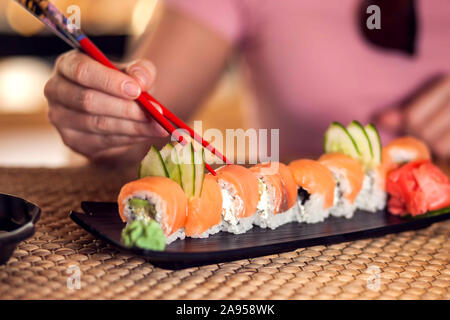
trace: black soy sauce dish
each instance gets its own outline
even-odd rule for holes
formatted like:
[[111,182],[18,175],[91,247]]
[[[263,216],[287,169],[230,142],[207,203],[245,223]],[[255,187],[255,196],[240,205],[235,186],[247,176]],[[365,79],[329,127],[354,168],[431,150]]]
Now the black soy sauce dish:
[[35,231],[35,224],[38,220],[40,216],[41,210],[39,207],[23,199],[13,196],[5,194],[0,194],[0,265],[6,263],[19,243],[33,235]]

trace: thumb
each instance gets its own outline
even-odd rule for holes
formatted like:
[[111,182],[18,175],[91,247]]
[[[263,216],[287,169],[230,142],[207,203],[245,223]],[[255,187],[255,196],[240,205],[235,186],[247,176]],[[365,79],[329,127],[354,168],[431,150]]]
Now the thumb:
[[153,63],[147,60],[143,59],[138,60],[134,61],[122,66],[122,70],[136,80],[140,84],[142,91],[149,91],[153,84],[156,77],[156,68]]
[[392,132],[398,133],[402,132],[405,128],[404,118],[404,114],[402,110],[398,108],[394,108],[385,111],[378,115],[375,120],[378,127],[379,127]]

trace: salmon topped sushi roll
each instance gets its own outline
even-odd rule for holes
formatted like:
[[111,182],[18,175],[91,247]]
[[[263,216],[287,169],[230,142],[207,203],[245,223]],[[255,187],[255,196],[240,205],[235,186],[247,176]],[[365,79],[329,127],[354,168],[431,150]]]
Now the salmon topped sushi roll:
[[186,236],[197,238],[205,238],[222,230],[222,196],[220,187],[214,176],[209,174],[204,176],[202,191],[200,196],[191,198],[188,203],[188,211],[185,228]]
[[364,171],[362,166],[359,161],[341,153],[326,153],[320,157],[318,161],[327,167],[332,173],[336,182],[334,205],[330,212],[331,215],[338,217],[342,217],[351,218],[353,215],[356,209],[355,201],[362,188],[364,177]]
[[297,202],[299,207],[299,214],[298,218],[299,222],[315,223],[324,221],[329,215],[330,210],[334,204],[334,197],[336,185],[332,172],[324,165],[317,161],[306,159],[300,159],[290,163],[289,167],[298,186],[298,198]]
[[141,179],[127,183],[122,188],[118,197],[118,206],[121,219],[125,222],[130,223],[136,220],[149,221],[153,220],[159,223],[166,237],[166,244],[170,243],[178,238],[182,239],[186,236],[184,231],[187,209],[187,199],[185,194],[179,184],[168,178],[164,177],[146,177]]
[[255,174],[245,167],[238,165],[227,165],[220,168],[216,171],[217,175],[216,177],[220,187],[223,201],[222,204],[223,230],[236,234],[243,233],[252,228],[259,199],[258,186],[258,180]]
[[257,207],[257,211],[258,215],[254,223],[263,228],[267,227],[274,229],[283,224],[296,220],[295,209],[297,193],[297,186],[290,171],[286,165],[276,162],[269,162],[271,163],[257,164],[249,169],[255,173],[258,179],[259,189],[259,199]]
[[382,165],[386,173],[397,168],[403,164],[414,161],[423,160],[431,160],[431,155],[430,151],[428,147],[425,143],[418,139],[410,136],[405,136],[393,140],[382,149]]

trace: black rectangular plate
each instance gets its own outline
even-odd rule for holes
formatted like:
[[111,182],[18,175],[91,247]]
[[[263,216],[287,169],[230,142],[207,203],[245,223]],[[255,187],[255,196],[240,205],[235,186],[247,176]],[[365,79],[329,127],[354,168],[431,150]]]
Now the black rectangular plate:
[[169,269],[177,269],[255,257],[290,251],[298,248],[316,245],[323,245],[381,236],[386,234],[418,229],[426,227],[433,223],[445,220],[450,217],[450,212],[433,217],[418,219],[407,219],[392,215],[385,211],[373,213],[357,211],[352,219],[330,217],[323,222],[315,224],[289,223],[274,230],[255,227],[246,233],[238,235],[225,232],[221,232],[204,239],[188,238],[184,240],[177,240],[166,247],[165,251],[160,252],[135,248],[127,248],[120,242],[121,232],[125,225],[119,217],[117,204],[106,202],[82,202],[81,206],[85,214],[72,211],[70,215],[71,219],[83,228],[97,237],[103,239],[121,249],[145,256],[150,262],[156,266]]

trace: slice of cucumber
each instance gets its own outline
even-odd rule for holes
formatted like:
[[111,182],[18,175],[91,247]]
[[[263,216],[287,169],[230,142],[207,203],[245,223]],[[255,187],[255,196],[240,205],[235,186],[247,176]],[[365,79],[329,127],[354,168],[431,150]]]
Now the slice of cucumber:
[[355,141],[361,154],[359,159],[364,168],[367,169],[371,168],[373,161],[373,152],[370,140],[364,128],[358,121],[354,120],[347,127],[348,131]]
[[194,152],[195,160],[195,190],[194,194],[196,197],[200,197],[202,190],[205,171],[204,149],[202,148],[199,150]]
[[191,142],[183,147],[178,148],[178,154],[179,164],[181,172],[181,176],[182,186],[185,193],[188,198],[194,196],[195,190],[195,173],[194,154],[194,150]]
[[350,156],[359,160],[360,152],[357,145],[355,141],[344,126],[338,122],[333,122],[327,130],[325,134],[324,141],[324,149],[326,153],[335,152],[340,152]]
[[143,159],[140,164],[139,169],[139,178],[143,178],[149,176],[156,176],[169,177],[168,173],[163,160],[159,151],[152,145],[148,153]]
[[371,123],[365,126],[365,130],[368,136],[371,143],[373,153],[373,157],[374,165],[376,166],[380,164],[381,164],[382,158],[382,149],[381,140],[378,132],[375,126]]
[[181,176],[181,172],[179,164],[178,156],[175,147],[171,144],[169,143],[161,149],[160,153],[165,165],[170,179],[174,180],[176,182],[182,186]]

